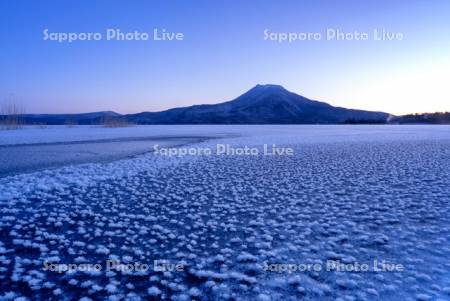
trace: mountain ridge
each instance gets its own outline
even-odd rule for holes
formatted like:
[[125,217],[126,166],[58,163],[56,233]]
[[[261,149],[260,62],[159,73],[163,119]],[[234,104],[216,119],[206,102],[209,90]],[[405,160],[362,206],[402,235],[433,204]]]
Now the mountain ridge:
[[157,112],[143,112],[132,114],[121,114],[110,111],[76,114],[29,114],[23,115],[24,122],[28,124],[64,124],[68,123],[85,124],[100,124],[106,120],[117,119],[123,122],[139,124],[331,124],[354,123],[386,123],[390,114],[383,112],[378,112],[336,107],[324,102],[310,99],[290,91],[280,85],[272,84],[258,84],[234,99],[215,104],[203,104],[173,108]]

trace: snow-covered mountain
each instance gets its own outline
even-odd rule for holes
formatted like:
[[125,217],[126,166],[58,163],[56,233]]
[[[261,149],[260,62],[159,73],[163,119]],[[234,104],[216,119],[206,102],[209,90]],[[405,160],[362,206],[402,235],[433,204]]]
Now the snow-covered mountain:
[[375,112],[349,109],[338,107],[334,107],[326,103],[312,100],[291,92],[278,85],[257,85],[234,100],[212,105],[198,105],[172,109],[160,112],[146,112],[123,116],[130,121],[142,124],[317,124],[331,124],[351,122],[385,122],[389,114],[382,112]]

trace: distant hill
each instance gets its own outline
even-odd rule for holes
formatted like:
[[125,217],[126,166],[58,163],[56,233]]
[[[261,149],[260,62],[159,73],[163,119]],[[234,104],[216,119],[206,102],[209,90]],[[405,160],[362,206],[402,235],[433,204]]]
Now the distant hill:
[[257,85],[234,100],[212,105],[198,105],[180,108],[176,108],[160,112],[146,112],[135,114],[123,115],[128,121],[140,124],[333,124],[346,123],[350,121],[357,121],[363,123],[385,123],[389,114],[382,112],[375,112],[334,107],[326,103],[312,100],[291,92],[278,85]]
[[75,114],[26,114],[22,116],[22,120],[27,124],[44,124],[51,125],[74,124],[98,124],[102,123],[105,118],[116,118],[123,115],[110,111],[101,111],[103,112],[98,112]]
[[450,112],[437,112],[435,113],[410,114],[401,116],[396,116],[389,119],[389,123],[400,124],[450,124]]

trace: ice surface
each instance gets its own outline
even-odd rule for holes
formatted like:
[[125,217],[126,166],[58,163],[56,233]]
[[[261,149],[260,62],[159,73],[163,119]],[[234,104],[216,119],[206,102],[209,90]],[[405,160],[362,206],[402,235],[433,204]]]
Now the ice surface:
[[[217,143],[228,143],[234,146],[260,146],[265,143],[294,148],[294,156],[199,156],[171,157],[149,154],[112,162],[84,164],[0,178],[0,299],[11,300],[18,298],[116,299],[223,300],[299,300],[448,300],[450,296],[450,211],[450,126],[254,126],[166,127],[131,128],[147,137],[154,135],[223,135],[227,138],[206,141],[192,146],[214,148]],[[281,264],[324,264],[330,260],[346,263],[371,263],[375,260],[404,265],[404,272],[387,272],[289,271],[280,269]],[[107,260],[150,264],[149,271],[79,271],[72,273],[44,270],[44,263],[101,263],[104,267]],[[183,270],[157,271],[153,269],[154,260],[182,264]],[[277,264],[278,269],[264,269],[266,264]],[[31,141],[23,137],[20,143]]]
[[[191,126],[187,125],[179,126],[160,126],[156,125],[148,126],[135,126],[116,128],[109,128],[98,126],[79,125],[74,127],[60,126],[49,126],[46,128],[41,128],[33,126],[26,126],[19,130],[6,131],[0,131],[0,145],[35,144],[62,142],[89,141],[142,138],[175,137],[179,137],[194,136],[199,137],[211,134],[211,126]],[[227,126],[218,126],[213,129],[213,133],[225,135],[228,131]]]
[[175,137],[143,138],[135,137],[137,138],[119,138],[111,140],[107,140],[64,142],[33,144],[0,145],[0,177],[52,168],[85,163],[90,163],[109,162],[146,153],[153,151],[155,145],[168,148],[201,141],[208,138],[204,137],[187,137],[179,138]]
[[301,137],[303,141],[312,141],[323,142],[329,140],[359,140],[388,139],[392,140],[403,139],[435,138],[440,139],[442,135],[446,136],[450,130],[449,126],[445,125],[440,126],[420,125],[404,125],[400,126],[390,125],[386,126],[382,125],[372,126],[359,125],[355,127],[350,125],[225,125],[154,125],[117,128],[108,128],[97,126],[87,126],[82,125],[74,127],[56,126],[49,126],[43,129],[32,126],[26,126],[21,130],[0,131],[0,145],[35,144],[62,142],[87,141],[142,138],[175,137],[201,137],[220,136],[224,137],[236,135],[242,136],[283,135],[295,135]]

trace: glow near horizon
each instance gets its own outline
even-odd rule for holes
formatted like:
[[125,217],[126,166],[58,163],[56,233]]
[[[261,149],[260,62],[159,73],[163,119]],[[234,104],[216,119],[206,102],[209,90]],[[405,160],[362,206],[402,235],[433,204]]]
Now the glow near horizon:
[[[450,33],[450,3],[445,1],[427,3],[423,1],[362,3],[351,1],[338,6],[331,1],[306,2],[288,1],[281,3],[263,1],[241,4],[233,8],[220,1],[214,3],[199,1],[196,7],[176,1],[170,5],[163,2],[138,2],[133,6],[125,7],[117,2],[98,1],[92,6],[89,1],[69,4],[48,2],[51,6],[23,1],[11,3],[1,2],[0,7],[4,14],[1,20],[0,39],[7,42],[0,53],[0,100],[13,93],[23,103],[28,113],[70,113],[109,110],[125,113],[160,110],[197,104],[217,103],[233,99],[257,84],[273,83],[309,98],[348,108],[383,111],[395,114],[442,111],[450,111],[450,89],[446,87],[450,74]],[[155,27],[185,33],[185,41],[156,44],[152,42],[82,42],[70,44],[42,42],[42,30],[83,32],[100,31],[111,27],[132,30],[149,31]],[[405,33],[404,41],[365,41],[307,41],[288,44],[263,41],[263,30],[292,32],[297,31],[321,32],[326,28],[340,28],[345,31],[369,31],[381,27]],[[110,14],[114,16],[113,25],[109,18]]]

